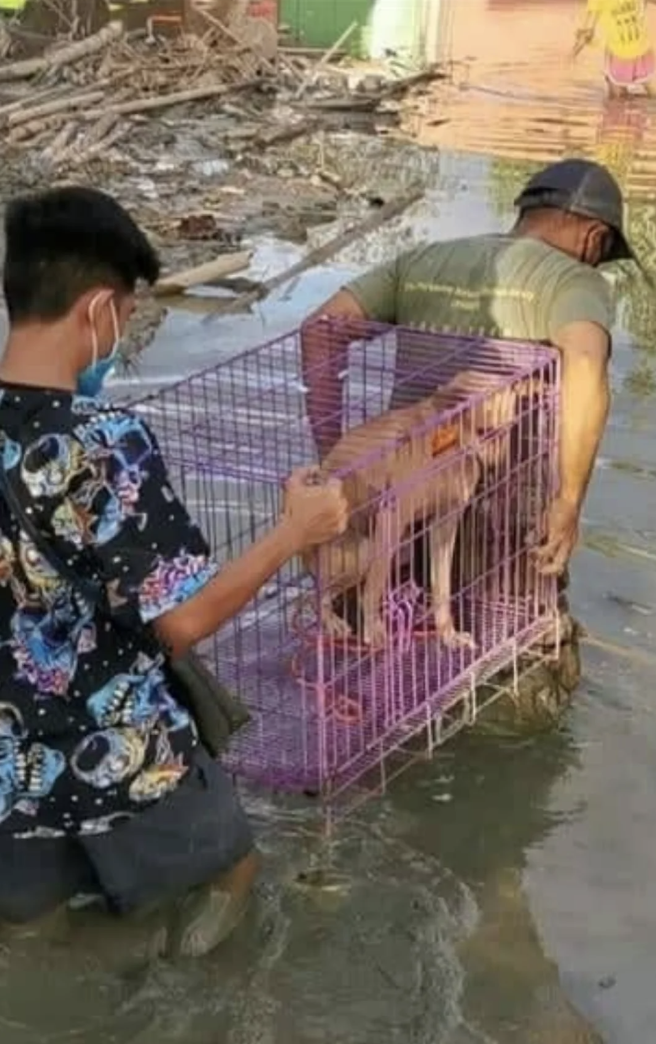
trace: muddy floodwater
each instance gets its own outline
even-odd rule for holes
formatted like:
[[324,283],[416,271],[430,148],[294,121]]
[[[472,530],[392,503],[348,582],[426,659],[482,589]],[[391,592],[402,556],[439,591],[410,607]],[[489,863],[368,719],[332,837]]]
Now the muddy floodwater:
[[[656,296],[634,271],[612,275],[619,305],[612,366],[613,411],[584,516],[582,545],[573,566],[572,603],[595,642],[584,646],[584,679],[572,709],[558,733],[520,739],[463,737],[425,766],[411,769],[379,800],[370,802],[341,825],[330,853],[319,846],[309,805],[251,795],[247,798],[267,861],[254,911],[235,938],[216,955],[194,964],[165,964],[147,959],[147,924],[108,927],[87,911],[37,932],[0,935],[0,1041],[4,1044],[594,1044],[653,1044],[656,1008],[653,984],[656,953],[656,692]],[[314,269],[249,316],[215,318],[181,310],[171,315],[132,379],[115,389],[121,393],[182,376],[243,347],[286,330],[347,277],[415,240],[502,229],[511,223],[513,195],[537,162],[568,153],[594,155],[613,166],[627,188],[629,229],[648,266],[656,267],[656,104],[644,102],[608,105],[591,56],[582,69],[562,74],[547,47],[542,79],[535,66],[538,41],[506,66],[483,56],[466,67],[465,81],[433,102],[450,108],[451,124],[419,132],[433,152],[421,162],[431,188],[406,217],[342,254],[329,269]],[[300,248],[265,242],[256,251],[256,274],[266,276],[295,260]],[[539,19],[550,5],[532,3],[516,9],[524,25],[529,8]],[[553,6],[566,28],[574,16],[566,4]]]

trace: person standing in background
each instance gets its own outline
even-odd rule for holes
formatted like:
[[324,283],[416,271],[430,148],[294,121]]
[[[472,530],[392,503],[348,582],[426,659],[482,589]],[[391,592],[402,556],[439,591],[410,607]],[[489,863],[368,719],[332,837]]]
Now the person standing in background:
[[650,36],[645,3],[654,0],[587,0],[585,22],[577,31],[574,49],[575,56],[593,41],[598,33],[605,49],[604,74],[610,98],[626,97],[631,87],[642,87],[648,95],[653,96],[656,62]]

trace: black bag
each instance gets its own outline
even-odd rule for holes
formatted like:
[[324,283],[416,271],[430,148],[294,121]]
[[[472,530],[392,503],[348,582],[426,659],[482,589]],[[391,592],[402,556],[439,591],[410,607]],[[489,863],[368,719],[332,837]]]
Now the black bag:
[[[191,714],[196,724],[200,740],[212,757],[218,757],[227,747],[231,736],[250,721],[250,713],[241,700],[226,689],[210,671],[195,652],[191,652],[174,659],[166,655],[165,670],[174,696]],[[97,608],[99,612],[119,630],[121,626],[110,613],[103,587],[80,576],[61,559],[23,510],[9,483],[2,460],[2,449],[0,445],[0,491],[10,511],[43,557],[58,574]],[[164,651],[151,627],[143,627],[143,640],[153,654],[160,654]]]
[[201,741],[212,757],[218,757],[228,746],[231,736],[251,721],[251,714],[241,699],[227,689],[207,667],[201,657],[193,651],[175,659],[167,657],[166,670],[170,678],[171,689],[178,700],[191,714],[196,724]]

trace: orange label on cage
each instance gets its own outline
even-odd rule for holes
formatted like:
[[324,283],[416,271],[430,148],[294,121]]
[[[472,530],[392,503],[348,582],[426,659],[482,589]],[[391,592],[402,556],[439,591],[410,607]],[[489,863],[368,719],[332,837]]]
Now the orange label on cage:
[[447,427],[442,427],[436,430],[433,436],[431,444],[431,452],[433,457],[436,457],[458,445],[459,442],[458,425],[452,425]]

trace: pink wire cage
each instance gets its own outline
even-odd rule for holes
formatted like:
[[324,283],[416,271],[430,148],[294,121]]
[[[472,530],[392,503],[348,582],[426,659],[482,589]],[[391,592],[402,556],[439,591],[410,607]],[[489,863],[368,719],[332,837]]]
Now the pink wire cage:
[[[386,633],[383,644],[366,645],[353,618],[349,634],[327,634],[321,619],[327,593],[320,568],[311,575],[298,558],[287,564],[242,613],[201,649],[222,681],[239,692],[251,711],[253,720],[234,740],[226,762],[237,774],[275,789],[316,793],[332,802],[375,769],[376,790],[392,774],[388,760],[422,732],[432,746],[477,714],[476,687],[505,668],[517,669],[518,659],[554,628],[557,618],[556,581],[537,574],[531,548],[555,488],[559,374],[558,353],[537,344],[459,337],[367,324],[350,340],[347,365],[342,373],[344,430],[350,430],[388,411],[390,401],[414,401],[437,388],[448,388],[463,370],[481,377],[477,390],[455,393],[424,422],[421,436],[451,431],[450,450],[426,457],[422,474],[402,468],[396,486],[385,490],[386,505],[400,503],[418,484],[444,483],[487,447],[479,481],[459,511],[452,571],[452,610],[458,631],[470,632],[472,645],[449,645],[436,633],[429,593],[413,571],[413,549],[435,518],[419,517],[397,546],[380,610]],[[301,332],[297,331],[238,355],[134,404],[156,433],[174,485],[208,539],[219,562],[236,557],[272,525],[280,512],[282,485],[293,468],[317,462],[317,452],[306,413],[306,391],[301,374]],[[498,423],[480,431],[481,406],[502,390],[512,394],[513,409]],[[399,452],[399,441],[367,447],[351,467],[360,471]],[[344,331],[329,323],[322,336],[344,344]],[[371,503],[368,516],[375,518],[381,504]]]

